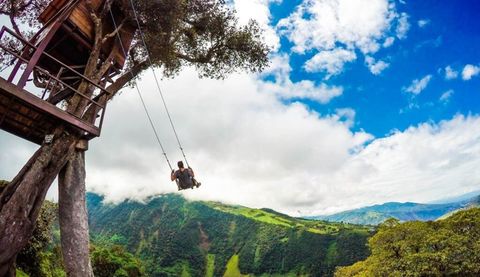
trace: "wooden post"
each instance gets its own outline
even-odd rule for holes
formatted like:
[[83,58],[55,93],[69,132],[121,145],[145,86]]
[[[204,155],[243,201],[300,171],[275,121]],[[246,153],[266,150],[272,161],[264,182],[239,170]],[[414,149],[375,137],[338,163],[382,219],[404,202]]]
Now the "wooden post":
[[38,61],[45,50],[45,49],[57,30],[59,29],[63,22],[64,18],[59,18],[53,25],[51,29],[47,35],[42,41],[33,54],[26,67],[18,83],[17,84],[18,87],[22,88],[25,86],[30,75],[35,66],[37,65]]
[[89,256],[89,235],[88,218],[85,200],[85,179],[86,175],[85,168],[85,154],[84,150],[86,145],[82,143],[77,143],[75,151],[59,175],[59,218],[61,237],[62,252],[66,271],[68,277],[93,277],[93,272]]

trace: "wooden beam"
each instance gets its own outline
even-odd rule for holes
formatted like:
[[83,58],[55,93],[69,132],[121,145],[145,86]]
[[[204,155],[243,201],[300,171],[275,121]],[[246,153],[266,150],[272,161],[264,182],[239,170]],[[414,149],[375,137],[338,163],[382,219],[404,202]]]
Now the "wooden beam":
[[17,101],[21,101],[38,110],[42,113],[46,113],[51,116],[59,120],[69,124],[73,126],[88,133],[98,136],[100,132],[99,128],[80,119],[43,100],[20,88],[8,82],[0,77],[0,93],[10,96],[14,96]]

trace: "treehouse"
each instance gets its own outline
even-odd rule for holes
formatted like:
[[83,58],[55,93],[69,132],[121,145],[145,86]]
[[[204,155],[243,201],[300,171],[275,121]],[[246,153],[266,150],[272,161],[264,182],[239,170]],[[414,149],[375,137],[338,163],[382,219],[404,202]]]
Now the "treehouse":
[[[110,11],[102,22],[102,34],[114,34],[115,28],[118,27],[121,41],[113,35],[103,43],[100,49],[100,62],[110,61],[109,67],[98,81],[93,81],[84,75],[87,62],[93,50],[95,35],[95,26],[89,11],[95,10],[99,13],[103,8],[105,0],[91,0],[87,7],[87,1],[77,0],[53,0],[38,18],[43,27],[28,41],[6,27],[2,27],[0,34],[0,47],[8,59],[9,66],[0,73],[0,128],[26,140],[39,144],[43,143],[45,136],[51,134],[56,127],[63,124],[68,128],[81,133],[87,139],[99,136],[105,111],[108,92],[104,89],[122,69],[126,59],[123,49],[128,50],[136,30],[133,24],[122,24],[116,27],[110,16]],[[67,112],[67,103],[74,95],[87,102],[87,110],[96,116],[87,116],[86,112],[80,116]],[[116,22],[125,22],[126,15],[117,0],[111,7],[111,14]],[[79,92],[80,84],[88,84],[91,89],[86,93]]]

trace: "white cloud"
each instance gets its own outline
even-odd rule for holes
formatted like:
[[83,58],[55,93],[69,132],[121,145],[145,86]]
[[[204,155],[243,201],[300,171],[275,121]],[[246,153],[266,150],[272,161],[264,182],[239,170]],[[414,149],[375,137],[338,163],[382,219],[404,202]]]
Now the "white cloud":
[[389,67],[390,64],[380,60],[376,62],[374,58],[370,56],[366,56],[365,58],[365,62],[367,65],[372,74],[377,75],[378,75],[384,70]]
[[395,41],[395,38],[393,37],[387,37],[382,45],[384,48],[388,48],[388,47],[392,46]]
[[284,83],[272,82],[264,82],[261,86],[263,90],[271,92],[276,95],[281,99],[307,99],[315,101],[320,103],[325,104],[329,102],[334,98],[339,96],[343,94],[343,88],[336,86],[329,86],[325,84],[315,85],[315,83],[311,81],[307,80],[303,80],[295,83],[286,79]]
[[271,93],[282,99],[309,99],[324,104],[329,102],[330,100],[343,94],[343,88],[338,86],[330,86],[324,83],[317,84],[310,80],[305,79],[294,83],[290,78],[290,74],[292,70],[289,64],[289,56],[285,54],[279,54],[271,57],[271,62],[270,67],[265,70],[262,74],[265,77],[273,77],[274,81],[269,81],[259,80],[259,85],[262,91]]
[[[354,110],[338,110],[335,115],[322,117],[299,103],[284,104],[255,79],[244,75],[236,75],[224,81],[199,80],[192,71],[182,73],[177,80],[164,82],[163,87],[174,120],[190,161],[203,185],[201,189],[185,192],[188,197],[198,199],[212,199],[258,207],[263,206],[276,208],[281,210],[296,203],[300,206],[313,199],[293,186],[304,186],[307,192],[313,190],[317,184],[314,180],[319,173],[325,174],[340,167],[349,156],[349,151],[359,147],[372,137],[364,132],[351,132],[349,127],[354,119]],[[126,197],[141,198],[150,194],[175,191],[175,187],[168,179],[168,169],[146,123],[136,95],[129,89],[111,104],[101,139],[92,144],[88,156],[89,188],[107,194],[109,199],[116,200]],[[144,78],[141,83],[158,128],[171,160],[176,161],[180,156],[156,95],[147,88],[154,88],[151,78]],[[315,166],[314,175],[309,169]],[[291,187],[295,192],[295,196],[290,192]],[[190,90],[197,87],[195,94]]]
[[343,69],[345,63],[355,60],[356,56],[355,52],[343,49],[335,49],[328,51],[322,51],[318,53],[312,58],[305,63],[304,67],[307,72],[319,72],[324,71],[328,73],[327,78],[333,75],[339,74]]
[[451,96],[454,94],[454,90],[450,89],[450,90],[444,92],[439,99],[441,102],[446,103],[450,100]]
[[407,93],[408,92],[412,93],[416,95],[422,92],[428,85],[432,78],[432,75],[427,75],[421,79],[417,79],[413,80],[410,86],[404,89]]
[[[341,210],[350,203],[358,207],[363,205],[353,204],[363,202],[367,199],[370,204],[382,203],[387,199],[399,201],[427,202],[436,199],[444,198],[445,195],[460,195],[467,192],[477,190],[480,183],[480,173],[476,169],[480,164],[480,117],[476,116],[465,117],[460,115],[450,120],[443,121],[437,124],[423,123],[416,127],[411,127],[404,131],[397,131],[389,136],[375,140],[344,164],[344,168],[334,174],[337,181],[337,189],[350,196],[339,201],[338,205],[327,207],[331,211]],[[329,196],[330,201],[322,199],[326,202],[334,202]]]
[[462,79],[465,80],[469,80],[480,73],[480,67],[474,65],[468,64],[463,68],[462,75]]
[[396,36],[400,39],[405,39],[410,28],[410,23],[409,25],[408,18],[409,16],[405,13],[401,13],[401,14],[398,19],[398,22],[396,30]]
[[430,24],[431,21],[427,19],[421,19],[423,20],[418,20],[417,23],[420,28],[424,28],[425,27],[429,24]]
[[348,58],[340,59],[336,56],[327,59],[339,61],[328,68],[327,74],[342,72],[343,65],[356,59],[352,54],[358,51],[364,54],[376,53],[382,47],[390,47],[394,41],[393,35],[404,39],[409,28],[408,15],[404,13],[397,13],[394,2],[387,0],[372,0],[368,1],[348,0],[304,0],[291,15],[279,21],[277,27],[281,34],[287,37],[293,44],[292,51],[301,54],[311,51],[318,52],[307,62],[305,67],[319,64],[315,59],[319,59],[319,54],[323,61],[330,55],[349,52]]
[[353,126],[355,122],[355,118],[356,112],[351,108],[340,108],[335,110],[336,112],[334,116],[333,114],[333,118],[336,120],[344,122],[348,127],[352,127]]
[[274,29],[271,24],[271,20],[272,16],[270,12],[269,5],[282,2],[280,0],[234,0],[233,3],[239,19],[239,24],[247,24],[249,20],[253,19],[257,21],[262,29],[264,29],[265,40],[268,45],[271,46],[274,51],[278,50],[280,46],[280,40]]
[[448,80],[456,79],[458,76],[458,71],[455,71],[451,66],[447,66],[446,68],[445,66],[445,79]]

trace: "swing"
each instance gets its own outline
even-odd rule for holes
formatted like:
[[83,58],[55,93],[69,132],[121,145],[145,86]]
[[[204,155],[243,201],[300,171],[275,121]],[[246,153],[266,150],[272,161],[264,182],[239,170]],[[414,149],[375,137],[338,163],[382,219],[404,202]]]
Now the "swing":
[[198,188],[201,186],[201,183],[197,181],[194,177],[189,176],[187,177],[191,180],[188,182],[183,182],[178,178],[175,179],[175,181],[177,185],[178,191],[182,190]]
[[[156,75],[153,69],[153,64],[151,60],[147,45],[146,45],[143,33],[140,26],[135,8],[131,0],[130,2],[140,34],[140,37],[146,50],[146,55],[153,73],[157,88],[160,95],[171,126],[176,138],[179,147],[187,165],[188,169],[183,170],[174,171],[168,158],[149,113],[147,107],[136,82],[134,84],[135,86],[150,124],[154,132],[156,139],[169,166],[172,171],[172,175],[171,177],[173,182],[173,176],[176,172],[180,172],[182,174],[186,173],[186,175],[177,177],[175,179],[177,186],[178,190],[192,189],[196,187],[197,188],[201,186],[201,183],[196,180],[193,175],[193,171],[189,165],[183,148],[181,144],[172,119],[168,109]],[[112,22],[116,30],[117,26],[114,16],[111,11],[110,12]],[[116,35],[119,41],[122,41],[120,36],[120,32],[117,32]],[[126,57],[126,52],[122,44],[120,44],[123,52]],[[181,168],[183,168],[183,162],[178,162],[182,164]],[[188,174],[190,170],[192,173]]]

